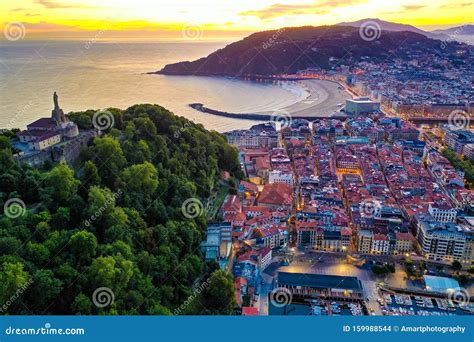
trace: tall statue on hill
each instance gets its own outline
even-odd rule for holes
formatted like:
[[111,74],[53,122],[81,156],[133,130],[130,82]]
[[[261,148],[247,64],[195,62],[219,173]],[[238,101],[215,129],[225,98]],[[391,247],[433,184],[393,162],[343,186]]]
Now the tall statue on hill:
[[52,112],[52,120],[58,125],[68,122],[68,121],[63,111],[59,106],[58,101],[58,96],[56,92],[54,92],[53,96],[54,108]]

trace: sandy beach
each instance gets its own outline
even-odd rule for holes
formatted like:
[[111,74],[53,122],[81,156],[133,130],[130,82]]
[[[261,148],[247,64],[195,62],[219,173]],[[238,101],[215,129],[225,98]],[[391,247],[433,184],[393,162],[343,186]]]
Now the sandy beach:
[[[341,108],[337,104],[345,104],[345,100],[351,98],[351,95],[342,88],[338,83],[325,80],[308,80],[298,81],[299,85],[305,89],[309,94],[309,96],[298,102],[286,107],[277,110],[287,112],[294,116],[305,116],[310,117],[329,116]],[[272,114],[272,112],[262,112],[262,114]]]

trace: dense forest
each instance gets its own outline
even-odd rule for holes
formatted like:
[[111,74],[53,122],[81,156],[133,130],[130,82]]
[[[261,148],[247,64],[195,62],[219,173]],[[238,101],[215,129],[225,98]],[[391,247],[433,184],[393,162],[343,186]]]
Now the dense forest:
[[[0,204],[3,209],[21,213],[14,215],[4,212],[0,217],[0,311],[4,314],[143,314],[148,315],[191,314],[232,314],[234,299],[233,281],[230,275],[220,269],[216,263],[203,263],[199,245],[204,237],[207,222],[205,212],[191,219],[182,213],[182,205],[188,198],[197,198],[203,201],[212,196],[218,186],[221,170],[228,170],[234,177],[241,178],[237,150],[229,145],[221,134],[205,130],[202,126],[176,116],[158,105],[135,105],[125,110],[109,109],[108,113],[112,115],[113,126],[104,131],[82,150],[72,168],[63,163],[46,165],[40,169],[17,165],[13,157],[11,142],[14,133],[6,130],[0,137]],[[78,124],[81,129],[93,129],[94,110],[70,113],[69,118]],[[96,305],[104,298],[93,298],[101,287],[109,289],[110,305]],[[26,209],[17,204],[7,207],[6,202],[18,198]]]

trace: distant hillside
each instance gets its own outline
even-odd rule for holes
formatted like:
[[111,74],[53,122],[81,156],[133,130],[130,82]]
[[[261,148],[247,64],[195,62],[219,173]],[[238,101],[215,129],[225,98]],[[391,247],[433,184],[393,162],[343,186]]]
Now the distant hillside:
[[292,73],[309,68],[319,67],[323,69],[329,69],[342,65],[350,65],[369,59],[373,62],[388,62],[397,58],[403,58],[408,59],[441,56],[446,57],[455,50],[457,43],[451,43],[441,52],[440,41],[427,38],[422,34],[406,31],[382,31],[376,40],[364,40],[356,27],[340,26],[331,26],[287,28],[256,33],[212,53],[208,56],[194,61],[181,62],[167,65],[157,73],[172,75],[211,75],[232,76],[269,75],[285,73]]
[[474,25],[463,25],[461,26],[453,27],[448,29],[444,29],[436,30],[432,31],[432,33],[437,33],[450,35],[455,34],[470,35],[474,35]]
[[474,25],[463,25],[447,29],[441,30],[436,30],[431,32],[438,34],[442,34],[446,36],[448,41],[456,41],[466,43],[474,46]]
[[442,32],[430,32],[424,31],[414,26],[410,25],[391,22],[386,21],[374,18],[375,19],[364,19],[352,22],[343,22],[336,25],[342,26],[346,26],[359,27],[369,22],[373,22],[377,24],[384,31],[392,31],[396,32],[405,31],[413,32],[421,34],[429,38],[435,39],[446,40],[447,36]]

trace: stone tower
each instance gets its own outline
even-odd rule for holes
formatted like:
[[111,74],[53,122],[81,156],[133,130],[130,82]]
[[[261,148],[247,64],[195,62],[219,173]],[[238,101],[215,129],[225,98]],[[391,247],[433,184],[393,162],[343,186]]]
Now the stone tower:
[[52,121],[57,124],[55,125],[60,125],[64,123],[68,122],[68,121],[63,111],[59,106],[58,101],[58,96],[56,92],[54,92],[53,96],[54,108],[52,112]]

